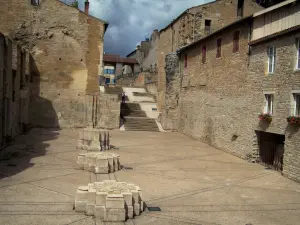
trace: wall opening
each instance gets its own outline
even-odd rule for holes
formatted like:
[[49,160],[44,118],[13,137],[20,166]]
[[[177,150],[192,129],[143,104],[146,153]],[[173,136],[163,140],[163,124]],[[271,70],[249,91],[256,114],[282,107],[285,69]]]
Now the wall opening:
[[283,135],[272,133],[260,131],[255,131],[257,137],[258,145],[258,152],[259,158],[258,162],[263,165],[267,167],[281,172],[283,168],[283,164],[284,146],[285,136]]

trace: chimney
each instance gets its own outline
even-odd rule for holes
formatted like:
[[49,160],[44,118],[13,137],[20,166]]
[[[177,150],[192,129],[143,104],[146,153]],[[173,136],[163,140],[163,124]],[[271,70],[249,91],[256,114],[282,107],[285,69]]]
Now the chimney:
[[87,0],[85,2],[85,14],[89,14],[89,1]]

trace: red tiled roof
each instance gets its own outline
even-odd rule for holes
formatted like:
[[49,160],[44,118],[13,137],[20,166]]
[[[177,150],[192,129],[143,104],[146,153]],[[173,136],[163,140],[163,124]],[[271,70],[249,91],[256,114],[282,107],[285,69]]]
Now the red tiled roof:
[[116,62],[123,63],[134,64],[138,64],[138,61],[136,59],[132,58],[125,58],[118,56],[120,55],[104,54],[103,61],[106,62],[113,62],[118,63]]

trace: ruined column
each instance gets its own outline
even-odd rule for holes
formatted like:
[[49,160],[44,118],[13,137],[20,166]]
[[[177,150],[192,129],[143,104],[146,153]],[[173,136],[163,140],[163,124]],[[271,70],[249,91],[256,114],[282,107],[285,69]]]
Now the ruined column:
[[165,106],[162,112],[161,119],[162,125],[165,130],[177,130],[178,128],[178,106],[180,90],[180,77],[179,58],[177,54],[175,53],[170,53],[166,55],[165,59],[166,67],[165,65],[166,81],[166,85],[165,102]]

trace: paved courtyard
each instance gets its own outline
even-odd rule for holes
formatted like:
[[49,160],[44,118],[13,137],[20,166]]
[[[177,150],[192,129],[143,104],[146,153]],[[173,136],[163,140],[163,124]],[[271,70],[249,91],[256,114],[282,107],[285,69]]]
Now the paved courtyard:
[[[121,156],[121,163],[126,168],[113,174],[107,175],[95,175],[85,171],[75,170],[75,164],[77,155],[76,146],[77,130],[52,130],[34,129],[27,134],[19,137],[14,145],[0,152],[0,224],[7,225],[42,225],[51,224],[55,225],[66,224],[80,225],[82,224],[95,225],[105,224],[101,222],[72,210],[77,186],[84,185],[92,181],[99,181],[105,179],[114,179],[139,185],[143,191],[143,197],[148,206],[157,206],[161,208],[161,212],[151,212],[147,211],[133,220],[129,220],[124,224],[133,225],[169,225],[173,224],[184,225],[190,224],[207,225],[243,225],[247,224],[258,225],[298,225],[300,220],[300,185],[282,176],[277,172],[266,169],[259,165],[246,162],[231,155],[177,133],[164,133],[111,131],[112,138],[110,142],[120,150],[113,150]],[[123,223],[104,223],[110,225]]]

